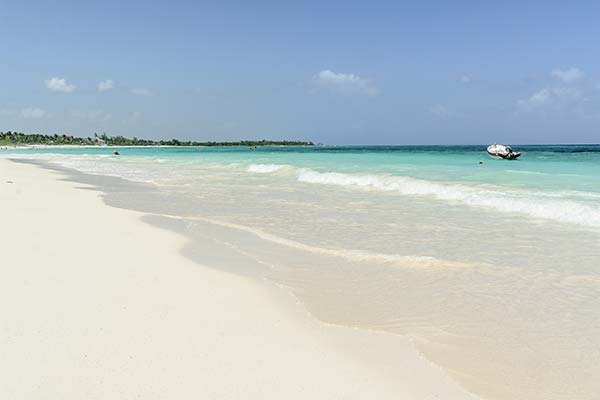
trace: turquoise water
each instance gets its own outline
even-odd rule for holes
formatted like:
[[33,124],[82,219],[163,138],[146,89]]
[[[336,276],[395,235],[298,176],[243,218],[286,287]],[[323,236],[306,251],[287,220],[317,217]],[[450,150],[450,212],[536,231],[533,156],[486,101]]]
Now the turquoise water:
[[101,187],[109,204],[160,216],[174,217],[190,241],[186,254],[203,264],[227,266],[229,260],[204,259],[207,245],[237,253],[253,267],[247,271],[236,271],[275,283],[292,292],[317,319],[330,323],[410,336],[423,354],[471,391],[488,399],[596,399],[600,389],[600,178],[600,145],[574,146],[518,146],[523,155],[518,161],[495,160],[487,155],[484,146],[439,147],[435,146],[208,148],[120,148],[120,156],[112,155],[113,148],[0,150],[7,157],[34,159],[92,174],[115,176],[148,184],[152,190],[131,188],[112,191],[110,186]]
[[[187,174],[182,169],[209,167],[251,168],[253,172],[269,172],[269,168],[296,168],[299,181],[344,186],[358,186],[384,191],[395,191],[409,195],[420,195],[500,211],[600,227],[600,145],[553,145],[549,146],[522,146],[518,149],[524,153],[521,159],[511,162],[490,158],[485,152],[485,146],[408,146],[262,147],[251,149],[243,147],[207,148],[121,148],[121,157],[112,157],[113,148],[57,148],[18,150],[16,154],[45,156],[53,161],[84,169],[88,172],[120,174],[113,170],[117,165],[138,164],[146,169],[128,177],[143,181],[157,178],[160,163],[167,163],[172,167],[171,178]],[[546,206],[548,210],[539,210],[540,201]],[[70,157],[61,160],[62,155]]]
[[[485,152],[485,146],[375,146],[299,147],[260,147],[253,149],[242,147],[206,148],[120,148],[122,156],[130,157],[163,158],[173,160],[219,163],[243,163],[286,164],[313,169],[323,172],[368,173],[388,173],[424,179],[490,183],[519,187],[529,187],[559,190],[574,190],[600,192],[600,145],[569,145],[533,146],[518,147],[523,153],[522,158],[514,162],[491,159]],[[24,154],[111,155],[114,148],[48,148],[10,151]],[[479,161],[485,162],[480,166]]]

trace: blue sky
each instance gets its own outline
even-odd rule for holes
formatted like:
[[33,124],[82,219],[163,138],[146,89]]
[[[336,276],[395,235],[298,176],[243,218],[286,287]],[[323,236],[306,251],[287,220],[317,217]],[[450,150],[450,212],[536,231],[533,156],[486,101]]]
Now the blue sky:
[[54,2],[0,1],[0,130],[91,135],[95,132],[128,136],[206,140],[226,140],[264,138],[309,139],[317,142],[346,144],[485,143],[491,142],[528,143],[600,142],[600,2],[391,2],[310,2],[265,1],[247,2],[213,2],[59,1]]

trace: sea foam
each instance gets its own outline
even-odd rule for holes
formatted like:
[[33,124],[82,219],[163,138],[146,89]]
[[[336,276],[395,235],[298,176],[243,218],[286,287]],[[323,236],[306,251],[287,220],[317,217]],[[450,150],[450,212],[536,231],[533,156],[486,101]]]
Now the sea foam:
[[248,172],[259,173],[271,173],[276,171],[282,168],[283,166],[284,165],[274,164],[251,164],[247,169]]
[[399,193],[403,195],[426,196],[441,200],[455,202],[470,206],[491,209],[502,212],[523,214],[532,217],[577,224],[582,226],[595,227],[600,227],[600,207],[588,203],[571,200],[549,198],[543,194],[539,195],[532,191],[512,189],[491,189],[487,186],[469,186],[464,184],[429,181],[403,176],[364,174],[349,174],[334,172],[320,172],[309,169],[298,169],[297,174],[298,181],[306,183],[352,187],[359,187],[371,190],[383,191]]

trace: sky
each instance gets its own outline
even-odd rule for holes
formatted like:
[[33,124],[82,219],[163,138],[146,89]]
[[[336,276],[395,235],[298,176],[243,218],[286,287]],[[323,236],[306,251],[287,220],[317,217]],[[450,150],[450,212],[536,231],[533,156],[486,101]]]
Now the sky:
[[85,136],[102,133],[132,137],[196,140],[282,139],[310,140],[327,144],[392,144],[599,143],[600,135],[600,2],[444,1],[214,1],[0,1],[0,130]]

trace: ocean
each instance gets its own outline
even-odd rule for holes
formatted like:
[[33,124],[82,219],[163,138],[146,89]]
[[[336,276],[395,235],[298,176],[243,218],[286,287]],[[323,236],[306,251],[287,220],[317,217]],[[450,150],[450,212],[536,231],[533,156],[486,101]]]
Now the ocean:
[[[600,145],[556,145],[548,146],[516,146],[524,155],[517,161],[494,159],[485,154],[485,146],[363,146],[171,148],[119,148],[120,156],[112,155],[114,148],[55,148],[0,151],[0,155],[71,169],[86,174],[123,178],[122,185],[96,183],[108,204],[149,213],[148,221],[185,233],[191,241],[183,253],[204,264],[202,249],[214,245],[245,260],[246,267],[231,268],[226,257],[207,264],[270,282],[291,292],[315,318],[330,324],[390,332],[411,338],[421,353],[474,393],[488,399],[597,399],[600,392],[600,176]],[[70,179],[86,180],[79,174]]]

